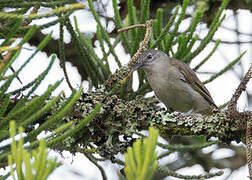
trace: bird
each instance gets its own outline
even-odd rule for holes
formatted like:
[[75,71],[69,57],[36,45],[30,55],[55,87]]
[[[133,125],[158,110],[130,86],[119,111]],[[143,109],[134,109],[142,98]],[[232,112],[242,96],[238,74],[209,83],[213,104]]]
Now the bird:
[[181,61],[177,59],[169,57],[167,54],[159,50],[150,49],[145,51],[141,54],[137,60],[137,63],[133,67],[133,72],[139,69],[143,69],[147,77],[147,79],[152,89],[159,100],[164,103],[168,110],[172,111],[176,111],[186,113],[191,112],[198,113],[204,115],[209,115],[213,114],[214,110],[217,110],[218,108],[214,102],[209,92],[202,82],[199,79],[196,74],[188,65]]

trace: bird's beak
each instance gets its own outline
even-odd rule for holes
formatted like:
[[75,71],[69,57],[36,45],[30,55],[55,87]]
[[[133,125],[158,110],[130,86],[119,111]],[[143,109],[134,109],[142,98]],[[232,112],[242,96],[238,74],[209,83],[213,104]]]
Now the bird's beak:
[[134,71],[144,66],[145,64],[142,62],[140,62],[136,64],[133,66],[133,69]]

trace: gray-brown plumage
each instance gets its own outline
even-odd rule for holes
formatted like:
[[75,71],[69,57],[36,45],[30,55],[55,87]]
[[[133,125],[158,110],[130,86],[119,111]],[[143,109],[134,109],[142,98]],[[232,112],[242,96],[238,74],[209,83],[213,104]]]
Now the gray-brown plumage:
[[191,110],[194,112],[204,114],[212,114],[213,108],[217,108],[209,92],[204,85],[198,78],[193,70],[186,64],[174,58],[168,57],[164,52],[157,50],[146,50],[139,56],[138,63],[134,66],[134,70],[142,67],[146,73],[149,83],[159,100],[165,104],[167,108],[174,111],[187,112]]

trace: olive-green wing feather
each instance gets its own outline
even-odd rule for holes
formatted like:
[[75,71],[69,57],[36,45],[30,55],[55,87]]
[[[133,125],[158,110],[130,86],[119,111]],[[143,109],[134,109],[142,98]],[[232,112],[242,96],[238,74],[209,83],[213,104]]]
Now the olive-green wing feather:
[[217,108],[217,107],[214,102],[209,92],[204,85],[198,78],[193,70],[186,64],[181,61],[178,60],[174,58],[171,58],[171,65],[175,67],[180,71],[191,86],[194,90],[198,92],[211,104]]

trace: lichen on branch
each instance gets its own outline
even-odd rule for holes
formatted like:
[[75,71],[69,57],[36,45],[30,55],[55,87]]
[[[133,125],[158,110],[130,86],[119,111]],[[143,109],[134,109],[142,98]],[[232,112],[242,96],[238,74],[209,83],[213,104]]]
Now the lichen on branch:
[[[221,141],[228,144],[232,141],[236,141],[239,142],[245,138],[245,126],[241,126],[245,122],[241,119],[236,119],[236,121],[231,121],[225,112],[219,112],[210,116],[204,116],[200,114],[195,114],[193,113],[189,115],[178,112],[169,113],[168,111],[154,104],[149,103],[149,101],[143,97],[139,96],[134,99],[129,101],[121,99],[116,95],[108,96],[109,94],[104,87],[101,87],[94,92],[90,93],[83,93],[81,97],[73,109],[74,109],[75,114],[81,114],[86,115],[91,113],[97,103],[103,103],[99,114],[81,131],[75,134],[71,142],[67,142],[71,152],[75,151],[76,144],[85,143],[82,145],[87,145],[91,142],[97,145],[99,154],[110,157],[110,159],[119,152],[124,153],[127,147],[135,140],[132,135],[143,130],[147,130],[150,125],[158,128],[162,137],[171,137],[175,135],[185,136],[202,135],[208,137],[216,137]],[[123,141],[120,137],[123,137]]]

